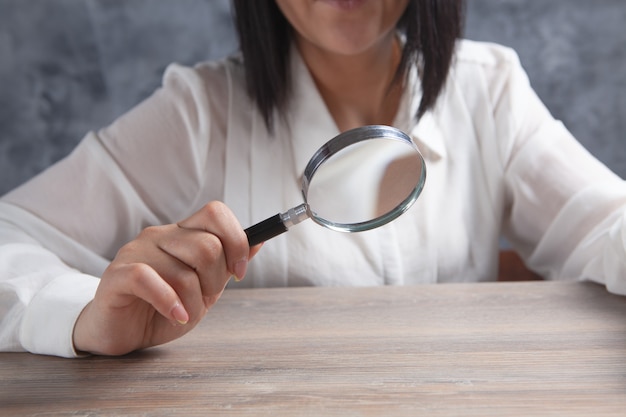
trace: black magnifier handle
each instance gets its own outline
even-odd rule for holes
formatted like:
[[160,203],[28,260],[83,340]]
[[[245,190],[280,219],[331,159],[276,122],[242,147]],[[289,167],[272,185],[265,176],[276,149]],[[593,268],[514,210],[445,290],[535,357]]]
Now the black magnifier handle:
[[281,214],[277,214],[250,227],[245,230],[248,240],[250,246],[253,246],[277,236],[287,231],[292,226],[301,222],[309,217],[306,204],[302,204],[285,212]]
[[250,246],[253,246],[286,232],[288,229],[283,222],[281,218],[281,214],[277,214],[244,230],[249,240],[248,241]]

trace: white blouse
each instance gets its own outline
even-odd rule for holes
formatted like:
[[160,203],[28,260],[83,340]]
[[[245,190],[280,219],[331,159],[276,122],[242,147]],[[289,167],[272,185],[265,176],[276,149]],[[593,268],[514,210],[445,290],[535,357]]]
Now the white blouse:
[[[504,235],[532,269],[551,279],[587,279],[605,284],[610,291],[626,295],[626,183],[589,154],[547,110],[534,93],[514,51],[492,44],[462,41],[449,80],[435,108],[416,124],[414,117],[421,95],[419,79],[413,70],[394,125],[411,135],[425,157],[429,177],[418,201],[397,220],[376,230],[351,234],[330,231],[308,220],[266,243],[250,265],[246,278],[230,287],[324,285],[329,286],[404,285],[441,282],[495,280],[500,236]],[[298,53],[292,56],[294,95],[285,118],[276,118],[276,133],[270,136],[257,109],[245,94],[243,70],[238,57],[188,68],[172,64],[165,73],[163,88],[107,128],[88,134],[72,154],[37,177],[2,198],[0,206],[0,351],[19,350],[73,357],[72,330],[79,312],[92,299],[99,277],[119,248],[146,226],[181,221],[210,200],[222,200],[234,211],[244,228],[301,203],[300,183],[303,169],[316,149],[339,132]]]

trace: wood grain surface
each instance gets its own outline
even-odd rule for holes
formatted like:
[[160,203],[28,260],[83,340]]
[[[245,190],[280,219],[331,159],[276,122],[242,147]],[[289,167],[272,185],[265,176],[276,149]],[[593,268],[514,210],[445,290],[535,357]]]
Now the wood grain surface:
[[197,329],[176,342],[119,358],[94,357],[72,360],[21,353],[0,353],[0,415],[138,415],[161,416],[186,415],[309,416],[531,416],[622,416],[626,414],[626,298],[608,294],[603,287],[588,283],[520,282],[512,283],[426,285],[411,287],[331,288],[228,290]]

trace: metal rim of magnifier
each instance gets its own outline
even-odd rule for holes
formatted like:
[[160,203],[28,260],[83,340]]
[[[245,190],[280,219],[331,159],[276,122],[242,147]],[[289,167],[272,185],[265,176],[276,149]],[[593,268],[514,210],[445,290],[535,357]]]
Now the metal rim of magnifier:
[[[302,181],[302,193],[305,203],[308,217],[317,223],[332,230],[344,232],[357,232],[369,230],[383,225],[397,218],[409,209],[421,194],[426,178],[426,169],[425,162],[421,153],[411,138],[400,130],[390,126],[380,125],[368,125],[345,131],[329,141],[314,154],[305,168]],[[405,143],[414,149],[421,163],[420,177],[417,184],[408,196],[392,210],[380,216],[368,221],[355,223],[336,223],[318,216],[313,212],[308,204],[307,195],[311,179],[322,163],[344,148],[353,144],[374,139],[390,139]]]

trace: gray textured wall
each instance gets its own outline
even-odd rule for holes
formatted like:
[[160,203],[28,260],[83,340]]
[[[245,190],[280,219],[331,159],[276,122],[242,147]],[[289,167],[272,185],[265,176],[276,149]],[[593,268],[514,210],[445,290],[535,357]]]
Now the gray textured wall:
[[[158,86],[165,66],[174,61],[188,64],[225,55],[237,48],[227,0],[0,0],[0,194],[19,184],[69,152],[86,132],[106,124],[146,96]],[[626,31],[622,30],[626,15],[626,3],[622,0],[469,0],[467,38],[496,41],[516,48],[539,94],[554,114],[565,122],[582,143],[620,175],[626,178],[626,138],[624,116],[626,112],[626,55]]]
[[68,153],[86,132],[107,124],[152,92],[160,83],[163,71],[171,61],[192,64],[201,60],[224,56],[237,48],[228,0],[0,0],[0,194],[17,185]]

